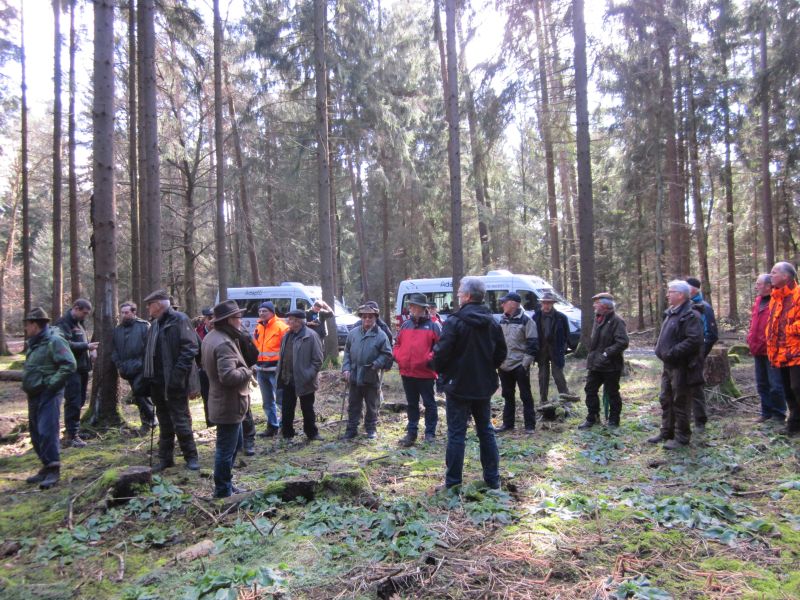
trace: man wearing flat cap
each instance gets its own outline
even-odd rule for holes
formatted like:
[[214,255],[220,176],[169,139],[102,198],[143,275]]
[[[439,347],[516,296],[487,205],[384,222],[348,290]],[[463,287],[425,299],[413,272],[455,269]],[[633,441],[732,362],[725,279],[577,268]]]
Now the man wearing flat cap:
[[588,429],[600,421],[600,404],[598,392],[601,385],[609,398],[608,427],[619,427],[622,401],[619,389],[619,383],[624,365],[623,354],[629,343],[625,321],[618,316],[615,311],[614,297],[608,291],[592,296],[595,317],[587,360],[587,376],[585,388],[585,400],[587,408],[587,418],[578,429]]
[[548,402],[549,389],[551,374],[559,394],[570,394],[564,373],[565,361],[569,331],[569,323],[566,315],[554,308],[557,298],[552,292],[545,292],[539,300],[540,304],[533,317],[536,324],[539,337],[539,351],[537,355],[540,401],[543,404]]
[[187,315],[172,308],[168,294],[162,289],[149,294],[144,300],[151,318],[151,326],[148,334],[144,357],[144,376],[150,385],[151,397],[155,406],[159,425],[159,463],[155,469],[160,470],[174,466],[174,449],[176,436],[188,469],[199,470],[198,454],[193,435],[191,415],[188,400],[188,382],[193,362],[199,350],[198,338]]
[[525,431],[531,434],[535,429],[535,413],[530,381],[530,366],[535,361],[539,347],[539,340],[536,323],[521,308],[522,299],[518,294],[511,292],[499,299],[503,312],[500,322],[507,348],[507,354],[498,371],[502,394],[504,399],[503,424],[498,432],[514,430],[516,409],[515,400],[515,389],[519,386],[520,396],[523,406],[523,415]]
[[259,319],[254,330],[253,341],[258,351],[258,360],[255,367],[256,377],[261,393],[263,407],[267,421],[267,429],[259,435],[263,437],[272,437],[279,431],[280,425],[276,395],[277,386],[276,382],[277,376],[276,372],[282,339],[288,330],[288,326],[281,318],[277,317],[274,304],[270,301],[264,301],[259,307],[258,313]]
[[33,447],[43,466],[38,473],[27,478],[26,482],[30,484],[38,483],[42,489],[50,488],[58,482],[60,477],[59,411],[66,379],[76,371],[77,363],[68,343],[57,328],[49,326],[50,318],[42,308],[36,306],[24,319],[26,359],[23,368],[22,388],[28,398],[28,421]]
[[322,344],[322,338],[307,326],[306,313],[301,310],[292,310],[287,315],[288,330],[282,339],[277,370],[277,385],[282,397],[282,437],[287,440],[295,437],[294,420],[298,396],[303,419],[303,430],[309,442],[322,440],[317,427],[314,409],[315,395],[318,385],[318,374],[322,365],[324,354]]
[[699,316],[692,308],[690,285],[683,280],[675,280],[668,284],[667,301],[669,306],[665,312],[659,336],[655,348],[655,354],[663,363],[661,382],[660,401],[662,412],[661,426],[659,434],[648,439],[648,443],[664,442],[664,448],[670,451],[689,444],[691,436],[691,400],[697,386],[703,385],[703,327]]
[[365,407],[364,425],[368,439],[377,439],[377,423],[380,393],[380,371],[389,369],[393,363],[392,348],[386,335],[377,325],[378,309],[366,304],[358,307],[358,315],[361,320],[348,334],[344,350],[342,370],[343,379],[348,383],[348,421],[344,439],[353,439],[357,435],[358,425]]
[[141,421],[140,435],[145,435],[152,429],[155,423],[155,412],[153,404],[150,398],[149,386],[145,383],[143,375],[143,360],[149,327],[149,323],[137,316],[137,305],[131,301],[125,301],[120,306],[120,321],[118,326],[114,329],[113,338],[112,360],[120,376],[129,383],[131,390],[132,403],[138,407]]
[[215,498],[228,497],[236,491],[232,483],[232,470],[237,451],[243,444],[242,422],[248,412],[250,403],[249,386],[252,374],[246,363],[240,344],[241,316],[243,312],[234,300],[227,300],[213,307],[213,319],[214,327],[202,341],[202,363],[209,380],[209,418],[216,426],[217,431],[214,470]]
[[428,313],[428,303],[425,294],[415,293],[410,295],[407,301],[409,317],[401,326],[393,349],[394,358],[398,365],[408,406],[406,434],[398,443],[404,447],[411,447],[417,439],[420,414],[419,404],[421,397],[425,410],[425,441],[434,441],[438,417],[434,391],[434,385],[437,375],[432,367],[433,349],[441,334],[441,328],[439,324],[432,321]]

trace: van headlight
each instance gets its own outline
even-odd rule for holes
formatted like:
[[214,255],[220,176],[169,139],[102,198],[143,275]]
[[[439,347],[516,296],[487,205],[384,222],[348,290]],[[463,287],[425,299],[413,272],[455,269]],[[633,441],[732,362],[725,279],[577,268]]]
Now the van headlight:
[[569,321],[574,330],[580,330],[581,326],[581,323],[579,319],[569,318]]

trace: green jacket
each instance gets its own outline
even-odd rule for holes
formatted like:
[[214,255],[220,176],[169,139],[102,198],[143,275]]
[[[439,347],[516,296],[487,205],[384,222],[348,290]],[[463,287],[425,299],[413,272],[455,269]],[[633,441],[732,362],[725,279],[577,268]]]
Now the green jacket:
[[30,396],[35,396],[44,392],[55,393],[63,387],[68,376],[76,371],[77,363],[68,343],[56,328],[47,326],[40,333],[26,342],[26,358],[23,370],[23,377],[22,388]]

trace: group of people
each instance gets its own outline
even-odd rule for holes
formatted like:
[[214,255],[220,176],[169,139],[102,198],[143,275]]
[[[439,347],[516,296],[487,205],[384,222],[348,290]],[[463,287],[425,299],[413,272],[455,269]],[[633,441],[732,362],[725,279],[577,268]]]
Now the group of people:
[[[397,361],[408,406],[406,432],[399,442],[404,448],[416,443],[423,402],[425,442],[436,438],[438,419],[435,391],[445,392],[447,439],[445,487],[461,485],[467,424],[472,417],[477,431],[484,482],[491,488],[499,487],[499,458],[491,414],[491,397],[500,386],[504,402],[501,433],[516,428],[515,392],[519,388],[525,432],[535,432],[536,419],[530,381],[530,367],[538,363],[541,401],[546,403],[551,375],[560,393],[568,393],[563,371],[568,327],[566,317],[555,309],[556,297],[546,293],[532,316],[522,309],[520,296],[512,292],[499,299],[503,310],[499,323],[484,302],[487,290],[479,277],[463,277],[457,291],[459,307],[444,323],[423,294],[412,294],[407,301],[409,316],[394,338],[373,301],[358,307],[359,322],[347,333],[342,366],[347,402],[345,441],[356,437],[362,420],[367,439],[376,439],[383,373]],[[159,426],[157,471],[174,466],[175,439],[189,470],[200,468],[189,406],[189,375],[197,362],[207,423],[217,428],[214,474],[215,497],[225,497],[240,490],[233,483],[232,470],[238,450],[253,455],[256,432],[250,405],[250,384],[254,378],[261,392],[267,428],[259,435],[293,438],[298,399],[307,440],[321,441],[314,408],[330,306],[319,300],[310,311],[291,310],[283,321],[268,300],[259,306],[259,319],[252,337],[241,324],[243,310],[231,299],[204,311],[202,321],[194,328],[188,316],[176,310],[163,289],[144,298],[150,320],[139,319],[135,302],[120,305],[120,323],[114,332],[112,362],[131,388],[131,399],[140,411],[143,434]],[[22,388],[27,392],[31,438],[43,468],[27,480],[48,489],[60,479],[60,446],[81,447],[87,443],[77,435],[89,374],[99,343],[88,341],[83,322],[93,309],[88,301],[81,298],[52,326],[45,310],[36,307],[25,318],[26,354]],[[660,397],[662,412],[660,432],[649,440],[671,450],[690,443],[692,429],[703,431],[706,422],[703,365],[718,337],[714,312],[700,292],[701,283],[695,277],[668,283],[667,308],[654,352],[663,363]],[[755,362],[755,378],[762,406],[759,422],[786,421],[786,435],[800,434],[800,291],[794,266],[781,261],[757,280],[748,343]],[[621,415],[620,380],[629,341],[624,320],[616,314],[614,297],[606,291],[593,296],[594,322],[586,365],[585,401],[588,412],[580,430],[600,424],[600,387],[608,400],[607,426],[618,427]],[[59,410],[64,397],[65,435],[59,445]]]

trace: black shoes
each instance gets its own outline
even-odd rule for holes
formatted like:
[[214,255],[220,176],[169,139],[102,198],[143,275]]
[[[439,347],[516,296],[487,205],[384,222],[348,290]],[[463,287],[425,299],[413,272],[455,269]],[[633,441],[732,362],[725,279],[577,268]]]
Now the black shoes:
[[404,437],[399,440],[398,444],[402,447],[410,447],[414,445],[418,436],[407,433]]
[[436,438],[435,434],[430,433],[426,433],[424,439],[425,442],[435,442]]
[[495,429],[495,432],[498,433],[511,432],[515,429],[514,428],[513,424],[512,426],[506,425],[505,424],[500,427]]
[[318,433],[315,434],[307,437],[308,442],[317,441],[324,441],[324,438]]
[[577,427],[580,430],[587,430],[593,427],[596,423],[594,420],[587,419]]
[[40,489],[44,490],[49,489],[58,483],[60,479],[60,466],[56,465],[43,468],[43,477],[39,484]]
[[197,457],[186,458],[186,468],[190,470],[195,471],[199,470],[200,468],[199,462]]
[[663,437],[661,433],[658,433],[658,434],[647,439],[647,442],[651,444],[657,444],[663,441],[667,441],[668,440],[664,437]]
[[31,484],[36,484],[41,482],[45,479],[46,467],[42,467],[37,473],[33,475],[26,478],[26,483]]

